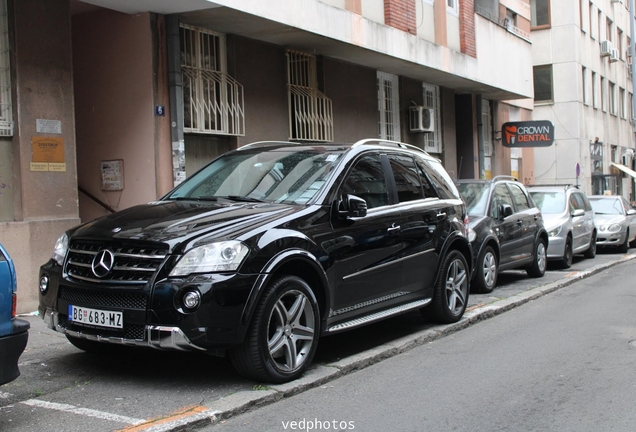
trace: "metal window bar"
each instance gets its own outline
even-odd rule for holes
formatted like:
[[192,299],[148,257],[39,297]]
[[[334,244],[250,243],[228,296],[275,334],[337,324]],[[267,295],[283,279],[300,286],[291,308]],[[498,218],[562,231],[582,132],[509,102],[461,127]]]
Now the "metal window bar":
[[398,79],[396,75],[390,74],[383,72],[377,72],[378,98],[379,126],[379,138],[396,141],[400,141],[399,118],[399,102]]
[[311,141],[322,141],[329,142],[333,141],[333,114],[332,101],[317,89],[317,75],[315,57],[304,53],[288,50],[287,55],[288,90],[290,140]]
[[244,99],[243,86],[225,72],[225,42],[224,35],[215,33],[207,30],[181,24],[181,68],[183,84],[184,110],[184,132],[189,132],[230,135],[245,135],[244,112]]
[[441,117],[439,114],[439,90],[437,86],[434,86],[423,83],[424,101],[424,106],[428,108],[434,109],[435,115],[434,114],[435,127],[433,133],[424,134],[424,150],[430,153],[442,153],[441,138]]
[[0,136],[13,136],[13,120],[12,109],[11,86],[10,63],[10,56],[7,11],[6,0],[0,0]]

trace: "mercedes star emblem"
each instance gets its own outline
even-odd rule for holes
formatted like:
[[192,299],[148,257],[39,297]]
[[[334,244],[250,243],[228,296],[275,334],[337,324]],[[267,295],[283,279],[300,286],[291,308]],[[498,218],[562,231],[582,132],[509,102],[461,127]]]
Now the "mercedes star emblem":
[[98,278],[102,278],[106,276],[112,269],[114,264],[114,254],[109,250],[105,249],[98,252],[93,259],[91,266],[93,274]]

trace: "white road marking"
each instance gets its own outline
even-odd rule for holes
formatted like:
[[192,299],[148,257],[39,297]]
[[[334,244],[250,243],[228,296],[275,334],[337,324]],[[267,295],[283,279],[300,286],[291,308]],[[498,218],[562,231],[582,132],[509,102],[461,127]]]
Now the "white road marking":
[[36,407],[72,413],[106,420],[128,424],[137,425],[145,422],[146,420],[137,419],[110,413],[100,411],[86,408],[79,408],[72,405],[56,403],[37,399],[32,399],[21,402],[22,403],[31,406]]

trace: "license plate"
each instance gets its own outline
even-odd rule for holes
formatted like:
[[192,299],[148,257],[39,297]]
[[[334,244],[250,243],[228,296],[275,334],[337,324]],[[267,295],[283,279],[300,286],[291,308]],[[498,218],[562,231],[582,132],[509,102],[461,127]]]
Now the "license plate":
[[102,327],[123,329],[123,312],[109,311],[80,307],[73,305],[68,305],[68,320],[76,324]]

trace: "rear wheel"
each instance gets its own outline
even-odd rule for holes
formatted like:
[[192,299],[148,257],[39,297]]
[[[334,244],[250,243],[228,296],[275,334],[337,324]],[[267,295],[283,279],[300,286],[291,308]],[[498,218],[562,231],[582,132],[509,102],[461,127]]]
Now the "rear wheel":
[[573,249],[572,238],[568,235],[566,239],[565,247],[564,250],[564,254],[560,262],[560,266],[563,268],[567,268],[571,267],[573,259]]
[[229,352],[230,359],[238,372],[250,378],[265,382],[280,383],[293,380],[301,376],[310,364],[316,350],[320,328],[319,308],[315,297],[309,285],[301,278],[294,276],[283,276],[275,279],[263,295],[255,311],[244,341],[241,345]]
[[432,302],[423,313],[426,315],[430,314],[432,318],[441,323],[451,323],[459,321],[463,315],[467,305],[469,293],[469,278],[467,262],[463,254],[456,250],[451,250],[444,259],[440,268],[440,273],[435,285],[434,294]]
[[596,233],[594,232],[590,241],[590,243],[589,247],[584,253],[585,258],[594,258],[596,254]]
[[534,260],[532,265],[526,270],[528,275],[531,277],[542,277],[545,273],[547,262],[545,240],[539,238],[535,246]]
[[496,285],[498,270],[498,264],[494,249],[490,246],[486,246],[481,253],[477,262],[477,274],[475,278],[475,292],[482,293],[491,293]]

